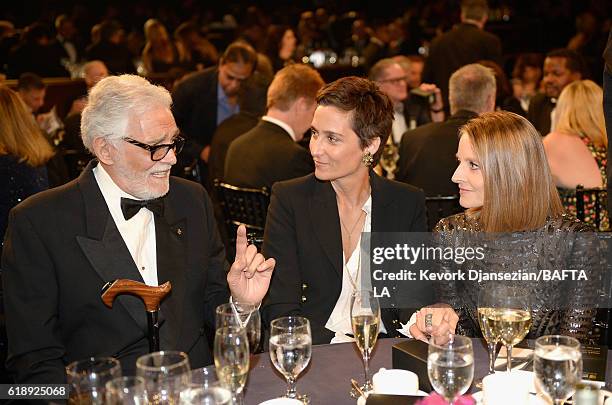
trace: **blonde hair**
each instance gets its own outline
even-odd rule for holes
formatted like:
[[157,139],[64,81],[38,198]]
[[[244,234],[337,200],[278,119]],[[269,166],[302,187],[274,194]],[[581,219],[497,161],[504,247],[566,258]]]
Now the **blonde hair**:
[[49,142],[44,137],[24,103],[16,92],[3,85],[0,85],[0,154],[3,153],[14,155],[21,161],[25,162],[31,166],[35,167],[43,165],[55,154]]
[[578,80],[566,86],[561,93],[556,106],[555,115],[554,131],[567,134],[576,135],[582,134],[588,137],[595,145],[607,147],[607,140],[603,107],[603,91],[597,84],[590,80]]
[[484,232],[507,232],[536,230],[542,227],[548,219],[560,216],[564,211],[550,172],[540,135],[530,122],[517,114],[506,112],[490,112],[473,119],[460,129],[460,136],[469,136],[476,155],[481,164],[484,181],[484,202],[481,208],[469,210],[468,214],[476,214]]
[[318,71],[306,65],[300,64],[291,64],[278,71],[274,77],[267,91],[267,109],[276,108],[282,111],[288,111],[296,100],[302,97],[312,101],[314,103],[317,93],[325,84]]

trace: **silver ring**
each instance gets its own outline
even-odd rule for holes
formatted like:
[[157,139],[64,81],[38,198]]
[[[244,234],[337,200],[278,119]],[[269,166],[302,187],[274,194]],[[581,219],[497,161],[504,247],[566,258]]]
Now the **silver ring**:
[[433,316],[434,315],[430,313],[425,315],[425,326],[428,327],[432,327],[433,325],[432,320]]

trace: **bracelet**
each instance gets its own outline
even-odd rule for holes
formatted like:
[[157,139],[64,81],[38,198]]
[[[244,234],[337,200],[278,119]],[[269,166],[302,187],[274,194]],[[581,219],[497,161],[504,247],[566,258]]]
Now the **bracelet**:
[[444,109],[443,107],[439,109],[436,109],[430,108],[430,111],[434,113],[439,113],[443,111]]

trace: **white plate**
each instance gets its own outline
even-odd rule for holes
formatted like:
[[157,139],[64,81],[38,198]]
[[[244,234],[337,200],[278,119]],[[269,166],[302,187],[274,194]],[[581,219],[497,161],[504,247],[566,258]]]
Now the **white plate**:
[[[365,405],[366,403],[366,399],[362,396],[360,397],[359,397],[357,401],[357,405]],[[413,395],[419,396],[423,396],[424,397],[429,395],[425,392],[421,390],[418,390],[416,394]]]
[[277,398],[269,400],[260,403],[259,405],[303,405],[303,402],[296,399],[286,398]]

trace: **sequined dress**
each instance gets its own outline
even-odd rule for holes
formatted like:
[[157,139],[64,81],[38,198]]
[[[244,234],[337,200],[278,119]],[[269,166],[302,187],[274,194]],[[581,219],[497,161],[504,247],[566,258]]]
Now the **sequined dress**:
[[[579,134],[580,138],[585,144],[591,153],[596,162],[602,177],[603,188],[607,188],[607,177],[606,173],[607,161],[607,151],[605,147],[598,147],[586,135]],[[576,190],[572,189],[558,188],[562,203],[568,213],[575,216],[576,214]],[[596,214],[595,205],[596,203],[595,198],[592,194],[584,193],[584,211],[585,215],[584,222],[591,224],[595,224]],[[610,231],[609,217],[606,204],[607,198],[607,194],[600,197],[603,202],[599,215],[600,217],[599,231]]]
[[4,234],[7,226],[8,214],[11,209],[29,196],[43,190],[48,189],[48,180],[46,167],[33,167],[24,162],[20,162],[18,158],[12,155],[0,155],[0,241],[3,240]]
[[[555,219],[551,219],[539,230],[528,233],[496,234],[494,239],[487,239],[488,250],[484,260],[465,263],[464,268],[487,272],[499,272],[534,271],[538,269],[556,269],[599,268],[591,261],[602,260],[601,247],[591,228],[572,217],[565,215]],[[503,281],[505,284],[523,288],[531,299],[532,325],[527,338],[532,339],[543,335],[558,334],[573,336],[586,343],[595,343],[600,337],[592,332],[593,321],[596,311],[595,297],[597,288],[601,285],[601,280],[594,276],[587,282],[572,283],[570,288],[567,283],[555,282]],[[477,316],[478,296],[481,288],[491,288],[496,282],[482,282],[465,280],[437,283],[437,299],[452,306],[459,315],[458,334],[474,337],[482,336]],[[442,247],[470,246],[486,237],[477,221],[463,213],[442,219],[434,230]],[[442,262],[440,271],[457,271],[452,263]]]

